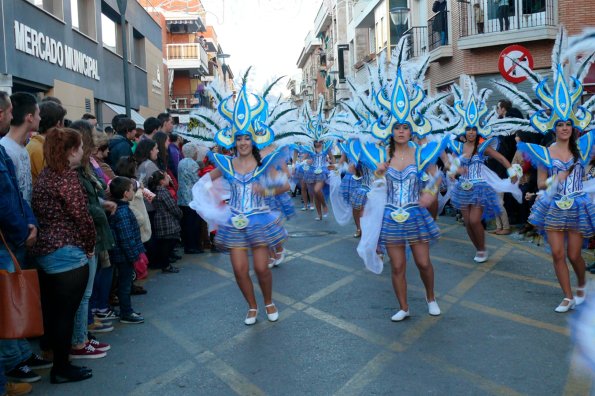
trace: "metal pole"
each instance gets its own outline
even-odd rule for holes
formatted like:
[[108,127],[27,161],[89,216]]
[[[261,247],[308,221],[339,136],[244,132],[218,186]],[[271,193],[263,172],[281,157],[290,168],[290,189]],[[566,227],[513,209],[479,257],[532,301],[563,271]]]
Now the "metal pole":
[[127,37],[126,20],[126,16],[127,0],[117,0],[121,20],[120,21],[121,27],[123,59],[123,67],[124,89],[125,100],[126,116],[131,117],[130,92],[129,74],[128,59],[128,50]]

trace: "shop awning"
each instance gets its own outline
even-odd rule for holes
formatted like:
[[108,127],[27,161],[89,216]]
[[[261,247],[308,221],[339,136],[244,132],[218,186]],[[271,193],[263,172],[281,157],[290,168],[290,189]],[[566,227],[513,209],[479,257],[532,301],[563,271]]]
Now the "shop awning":
[[[131,119],[136,123],[137,127],[142,128],[145,120],[145,118],[141,116],[138,112],[133,109],[131,109]],[[116,114],[124,114],[127,112],[126,111],[125,107],[118,105],[106,102],[104,102],[105,105]],[[112,119],[109,116],[108,119]]]

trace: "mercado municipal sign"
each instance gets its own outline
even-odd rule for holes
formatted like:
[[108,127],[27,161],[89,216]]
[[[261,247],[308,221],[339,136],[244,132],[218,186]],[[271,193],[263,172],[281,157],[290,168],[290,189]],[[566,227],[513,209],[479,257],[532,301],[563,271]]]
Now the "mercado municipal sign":
[[47,62],[57,65],[81,74],[85,76],[99,81],[98,64],[97,60],[73,48],[26,25],[15,20],[14,24],[15,38],[15,45],[16,49]]

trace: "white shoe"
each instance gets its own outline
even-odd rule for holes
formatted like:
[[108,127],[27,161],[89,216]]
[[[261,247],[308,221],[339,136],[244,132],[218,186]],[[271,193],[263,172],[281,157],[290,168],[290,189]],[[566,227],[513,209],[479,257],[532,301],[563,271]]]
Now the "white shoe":
[[276,260],[273,258],[269,257],[269,261],[268,266],[269,269],[273,268],[275,266]]
[[309,206],[310,211],[312,211],[316,209],[312,206]]
[[568,304],[566,305],[562,305],[562,303],[557,307],[555,308],[555,312],[559,313],[563,313],[567,312],[572,309],[574,309],[576,304],[574,299],[564,298],[563,301],[568,301]]
[[[272,303],[270,304],[265,306],[265,308],[270,307],[275,307],[276,311],[273,313],[268,313],[267,311],[267,317],[269,321],[274,322],[278,320],[279,316],[278,310],[276,308],[274,303]],[[265,311],[266,313],[266,310]]]
[[410,314],[409,310],[405,311],[401,310],[399,310],[396,314],[391,317],[391,320],[395,322],[401,321],[410,316]]
[[321,217],[315,217],[315,219],[313,220],[317,221],[321,221]]
[[586,293],[585,286],[581,287],[577,287],[576,291],[579,292],[579,291],[582,292],[583,296],[574,295],[575,304],[576,306],[580,305],[584,302],[586,297]]
[[308,210],[307,209],[306,207],[303,207],[299,210],[304,211]]
[[441,311],[436,301],[437,300],[433,300],[435,301],[427,302],[429,315],[434,316],[439,316],[441,313]]
[[327,218],[328,216],[328,212],[323,214],[323,218]]
[[276,267],[280,265],[284,260],[285,256],[285,250],[283,250],[279,253],[276,253],[276,256],[280,256],[274,262],[274,266]]
[[245,324],[248,325],[252,325],[256,323],[256,322],[258,311],[257,309],[249,309],[248,314],[251,312],[256,312],[256,314],[255,315],[251,317],[247,315],[244,321]]
[[478,263],[483,263],[487,261],[488,259],[488,255],[486,251],[477,251],[475,258],[474,256],[474,261]]

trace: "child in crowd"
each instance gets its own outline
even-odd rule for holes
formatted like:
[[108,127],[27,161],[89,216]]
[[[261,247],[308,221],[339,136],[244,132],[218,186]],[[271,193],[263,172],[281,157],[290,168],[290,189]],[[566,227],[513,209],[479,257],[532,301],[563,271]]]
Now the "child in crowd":
[[156,195],[152,202],[155,211],[153,229],[156,240],[157,251],[155,253],[154,264],[157,268],[161,268],[164,273],[178,273],[180,269],[170,264],[169,259],[173,252],[177,242],[180,240],[182,212],[169,192],[167,188],[171,184],[171,179],[168,173],[160,170],[154,172],[150,177],[148,181],[148,188]]
[[138,223],[128,203],[134,199],[135,194],[132,180],[124,177],[115,177],[110,184],[110,194],[117,204],[117,210],[109,219],[116,246],[110,252],[111,263],[117,266],[119,274],[118,283],[118,295],[120,306],[120,323],[138,324],[144,322],[144,318],[132,309],[130,296],[135,262],[142,259],[145,254],[145,249],[142,242]]

